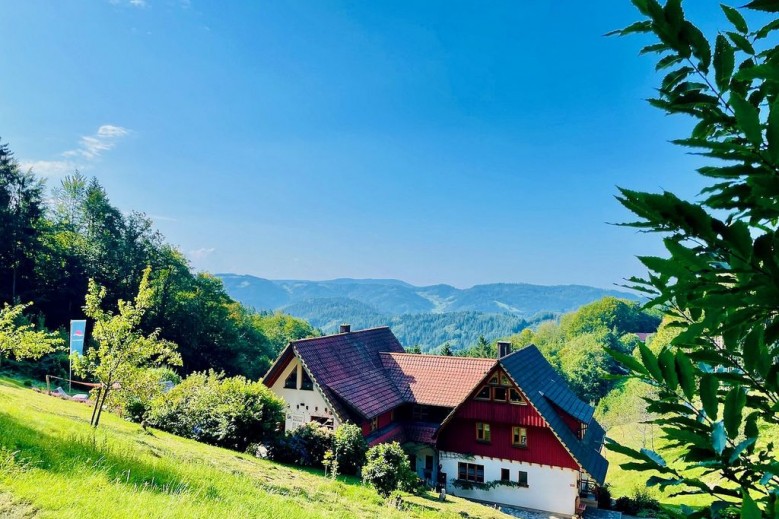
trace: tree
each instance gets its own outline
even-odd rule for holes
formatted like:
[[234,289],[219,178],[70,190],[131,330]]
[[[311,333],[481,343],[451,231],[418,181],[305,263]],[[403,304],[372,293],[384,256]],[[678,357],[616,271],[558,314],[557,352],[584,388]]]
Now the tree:
[[84,356],[74,352],[74,370],[82,376],[91,375],[101,383],[102,391],[96,400],[92,423],[94,427],[98,427],[103,405],[115,383],[120,385],[133,379],[137,370],[150,366],[171,365],[181,365],[181,360],[174,343],[159,338],[159,329],[145,336],[138,330],[142,317],[151,304],[153,293],[149,286],[150,269],[148,267],[143,273],[136,298],[131,302],[119,300],[117,314],[102,308],[107,289],[98,285],[94,280],[90,280],[84,309],[86,316],[95,321],[92,334],[97,346],[86,350]]
[[45,330],[36,330],[35,325],[25,318],[23,314],[24,310],[29,307],[31,303],[10,306],[6,303],[0,310],[0,359],[7,356],[12,356],[18,359],[37,359],[48,353],[52,352],[64,343],[63,339],[56,334]]
[[[685,19],[680,0],[668,0],[663,7],[655,0],[633,0],[643,18],[616,34],[649,33],[657,39],[641,52],[658,54],[657,69],[667,71],[655,98],[649,102],[669,114],[686,114],[696,123],[689,137],[674,141],[708,159],[708,164],[696,170],[712,182],[695,201],[686,201],[669,192],[651,193],[620,189],[619,201],[639,217],[631,226],[663,234],[668,257],[640,257],[649,272],[646,278],[631,278],[632,287],[651,296],[650,305],[663,308],[680,332],[656,354],[646,345],[640,345],[640,360],[619,351],[611,353],[630,370],[630,376],[657,388],[647,407],[675,450],[678,461],[669,465],[659,453],[646,450],[637,451],[611,443],[610,448],[635,458],[626,468],[656,472],[647,484],[676,489],[681,494],[709,494],[713,505],[703,510],[683,509],[680,515],[695,518],[740,513],[742,518],[776,517],[779,512],[779,465],[769,433],[779,425],[779,234],[779,50],[768,37],[779,28],[779,19],[753,31],[741,11],[722,5],[729,28],[716,36],[712,45],[698,28]],[[744,8],[779,13],[778,0],[752,0]],[[715,481],[712,485],[700,478],[701,467]]]

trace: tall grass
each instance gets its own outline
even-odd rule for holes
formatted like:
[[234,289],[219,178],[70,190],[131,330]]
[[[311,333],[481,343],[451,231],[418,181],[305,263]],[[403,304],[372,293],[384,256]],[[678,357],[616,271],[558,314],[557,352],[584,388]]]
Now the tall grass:
[[508,517],[489,508],[455,498],[441,504],[431,496],[405,496],[407,510],[389,509],[373,490],[351,477],[334,481],[313,470],[304,470],[258,459],[249,455],[209,446],[160,432],[146,433],[138,426],[108,415],[97,432],[89,427],[90,407],[49,397],[0,379],[0,517],[110,518],[139,517],[170,518],[212,517],[219,518],[268,517],[279,518],[452,517]]

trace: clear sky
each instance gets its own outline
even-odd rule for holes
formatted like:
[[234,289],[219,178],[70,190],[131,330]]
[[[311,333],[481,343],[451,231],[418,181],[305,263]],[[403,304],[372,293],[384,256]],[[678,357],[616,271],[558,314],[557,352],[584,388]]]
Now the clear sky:
[[[196,269],[280,278],[391,277],[417,284],[447,283],[462,287],[488,282],[577,283],[608,287],[642,271],[635,255],[661,253],[660,238],[607,224],[631,219],[614,198],[617,185],[638,189],[668,189],[690,197],[702,186],[693,174],[694,160],[667,142],[685,134],[687,121],[665,117],[644,102],[658,82],[651,58],[638,56],[642,38],[605,38],[603,34],[639,19],[629,0],[578,2],[551,0],[470,1],[332,1],[28,0],[4,3],[0,29],[0,138],[52,186],[75,168],[101,181],[115,206],[147,213],[167,239],[187,254]],[[713,2],[687,2],[690,17],[708,31],[723,19]]]

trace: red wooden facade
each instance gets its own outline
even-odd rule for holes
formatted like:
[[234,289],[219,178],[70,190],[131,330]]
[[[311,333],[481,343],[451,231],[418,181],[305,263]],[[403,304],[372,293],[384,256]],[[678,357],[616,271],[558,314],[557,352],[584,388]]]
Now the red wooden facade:
[[[515,404],[503,401],[481,400],[474,398],[482,386],[478,387],[456,411],[454,416],[439,432],[437,446],[440,450],[470,455],[476,455],[573,469],[578,470],[579,466],[555,435],[545,421],[530,404]],[[512,428],[519,425],[527,430],[527,446],[523,447],[513,445],[513,433]],[[490,433],[490,442],[477,440],[477,423],[489,423]],[[493,378],[491,373],[485,380]],[[527,397],[522,395],[525,402]]]
[[377,426],[373,428],[372,420],[364,421],[361,425],[362,431],[364,436],[368,436],[372,432],[383,427],[392,423],[393,419],[394,409],[393,411],[387,412],[380,415],[376,418]]

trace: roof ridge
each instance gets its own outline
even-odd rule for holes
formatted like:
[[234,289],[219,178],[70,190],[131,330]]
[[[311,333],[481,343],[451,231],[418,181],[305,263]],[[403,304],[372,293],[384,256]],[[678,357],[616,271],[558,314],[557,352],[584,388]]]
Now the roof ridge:
[[379,352],[380,355],[405,356],[417,358],[427,358],[450,359],[475,360],[481,361],[492,362],[497,362],[497,359],[482,357],[449,356],[445,355],[429,354],[423,354],[404,352]]
[[299,339],[290,342],[290,344],[295,344],[328,338],[335,337],[350,335],[359,334],[366,332],[376,331],[385,329],[389,330],[389,326],[382,326],[360,330],[353,331],[342,333],[337,333]]

